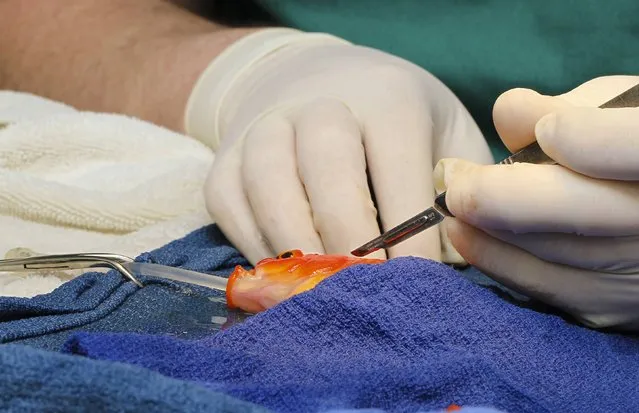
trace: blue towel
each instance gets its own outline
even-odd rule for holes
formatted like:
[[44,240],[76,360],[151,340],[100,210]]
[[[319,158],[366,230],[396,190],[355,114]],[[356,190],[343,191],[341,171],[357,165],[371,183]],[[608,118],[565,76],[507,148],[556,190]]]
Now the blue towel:
[[[145,288],[139,289],[113,270],[107,274],[89,273],[64,284],[50,293],[30,298],[0,297],[0,343],[27,344],[34,347],[57,351],[73,331],[110,331],[167,334],[184,338],[196,338],[215,333],[223,324],[227,313],[225,304],[218,301],[224,294],[212,290],[170,281],[145,277]],[[213,271],[222,275],[228,275],[235,265],[247,265],[248,263],[237,250],[231,247],[216,226],[207,226],[163,247],[140,256],[136,261],[157,263],[199,271]]]
[[0,346],[0,412],[66,412],[207,412],[268,413],[267,409],[206,389],[192,383],[169,378],[146,369],[118,363],[111,363],[64,355],[20,345],[11,344]]
[[[0,411],[114,411],[140,410],[194,412],[207,411],[264,411],[254,406],[244,407],[246,403],[234,403],[232,398],[202,388],[196,383],[169,379],[144,369],[127,367],[117,363],[98,362],[79,357],[62,356],[56,353],[72,332],[81,331],[154,333],[189,339],[209,336],[233,319],[219,299],[224,294],[201,287],[157,279],[145,279],[145,288],[137,289],[115,272],[105,274],[92,273],[81,276],[50,293],[29,299],[0,296],[0,343],[21,343],[0,345]],[[230,245],[214,224],[196,231],[159,249],[138,257],[138,261],[153,262],[195,270],[228,274],[235,264],[247,265],[247,261]],[[478,273],[473,276],[479,282],[486,282]]]
[[123,362],[150,369],[172,378],[190,381],[279,412],[311,412],[335,409],[358,409],[375,408],[390,412],[409,412],[441,409],[453,403],[463,406],[489,407],[509,412],[617,412],[636,411],[639,404],[639,338],[593,331],[573,324],[554,314],[537,312],[504,299],[491,290],[472,283],[447,266],[418,258],[399,258],[380,265],[352,267],[324,281],[313,290],[297,296],[228,330],[198,340],[185,340],[161,335],[96,333],[76,333],[66,344],[63,351],[96,359]]
[[[104,411],[178,411],[182,412],[217,411],[265,411],[261,408],[241,402],[235,403],[232,398],[203,388],[195,382],[170,379],[144,369],[68,356],[35,349],[58,350],[73,332],[129,332],[162,334],[187,339],[206,337],[218,331],[229,315],[220,298],[224,294],[204,288],[147,277],[145,289],[137,289],[115,272],[105,274],[89,273],[65,284],[51,293],[29,299],[0,296],[0,342],[21,344],[0,345],[0,411],[85,411],[98,409]],[[153,262],[195,270],[228,274],[235,264],[248,265],[247,261],[227,241],[216,226],[212,225],[194,232],[159,249],[138,257],[138,261]],[[478,273],[469,275],[475,281],[485,284],[491,282]]]
[[[173,379],[152,371],[131,365],[94,360],[55,353],[21,345],[8,344],[0,347],[0,411],[26,413],[45,412],[49,413],[62,412],[149,412],[210,413],[218,412],[231,413],[269,413],[267,409],[202,387],[191,382]],[[460,413],[501,413],[494,410],[476,409],[463,409]],[[339,410],[330,413],[363,413],[362,410]],[[379,410],[366,410],[367,413],[384,413]]]

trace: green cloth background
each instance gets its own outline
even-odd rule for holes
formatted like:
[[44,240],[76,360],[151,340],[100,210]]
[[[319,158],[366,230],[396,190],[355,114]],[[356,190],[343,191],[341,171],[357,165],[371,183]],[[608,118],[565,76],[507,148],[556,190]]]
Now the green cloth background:
[[487,138],[498,161],[509,154],[501,143],[494,128],[491,114],[494,101],[503,92],[514,87],[528,87],[545,94],[563,93],[586,81],[599,76],[617,74],[639,74],[639,0],[394,0],[259,0],[260,4],[282,24],[307,31],[319,31],[331,33],[358,44],[374,47],[412,61],[435,75],[450,87],[469,109]]

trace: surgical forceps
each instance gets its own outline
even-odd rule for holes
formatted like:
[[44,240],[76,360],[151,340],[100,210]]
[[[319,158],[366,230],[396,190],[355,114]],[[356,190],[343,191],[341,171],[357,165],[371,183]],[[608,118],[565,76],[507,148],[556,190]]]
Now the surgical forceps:
[[[445,217],[453,216],[446,204],[446,191],[435,197],[434,205],[382,234],[378,237],[364,244],[350,253],[355,256],[363,257],[383,248],[387,249],[443,221]],[[497,164],[506,165],[518,162],[537,164],[558,164],[554,160],[544,153],[539,144],[535,141]],[[603,104],[598,108],[612,108],[635,107],[639,106],[639,83],[616,97]]]
[[199,285],[220,291],[226,291],[227,279],[216,275],[203,273],[152,263],[135,262],[132,258],[122,255],[106,253],[78,253],[76,254],[42,255],[37,255],[24,258],[17,258],[0,260],[0,272],[21,272],[39,270],[67,270],[97,268],[110,268],[116,270],[139,287],[144,287],[142,283],[134,274],[163,278]]

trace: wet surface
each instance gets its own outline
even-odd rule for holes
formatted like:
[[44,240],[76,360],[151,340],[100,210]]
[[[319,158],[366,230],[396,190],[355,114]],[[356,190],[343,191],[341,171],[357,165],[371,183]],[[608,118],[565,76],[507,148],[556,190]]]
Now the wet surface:
[[15,343],[26,344],[57,351],[71,334],[79,332],[97,332],[155,334],[167,335],[182,339],[200,339],[243,322],[251,314],[227,309],[225,296],[222,292],[202,287],[159,280],[161,281],[150,283],[130,296],[114,310],[98,320],[79,326],[48,334],[11,341]]

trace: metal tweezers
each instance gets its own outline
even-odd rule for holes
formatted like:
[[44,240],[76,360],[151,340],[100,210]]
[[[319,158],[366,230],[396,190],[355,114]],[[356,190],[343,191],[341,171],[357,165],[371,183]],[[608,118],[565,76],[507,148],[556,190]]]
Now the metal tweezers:
[[129,257],[121,255],[108,253],[78,253],[74,254],[44,255],[32,256],[25,258],[0,259],[0,272],[18,272],[52,270],[71,270],[95,268],[112,268],[139,287],[145,286],[134,274],[168,279],[202,286],[224,292],[227,285],[227,278],[218,275],[198,272],[164,265],[135,261]]
[[19,272],[39,270],[70,270],[94,268],[110,268],[119,272],[139,287],[144,287],[141,283],[124,264],[134,261],[130,258],[122,255],[103,253],[79,253],[77,254],[67,254],[35,256],[31,257],[0,260],[0,271],[13,272]]
[[[435,197],[434,206],[423,211],[356,249],[350,252],[353,256],[363,257],[383,248],[387,249],[412,237],[425,230],[438,224],[443,221],[445,217],[453,217],[446,204],[446,191]],[[518,162],[536,164],[558,164],[545,153],[535,141],[497,164],[506,165]],[[639,106],[639,84],[638,84],[600,106],[598,108],[614,108],[635,107]]]

